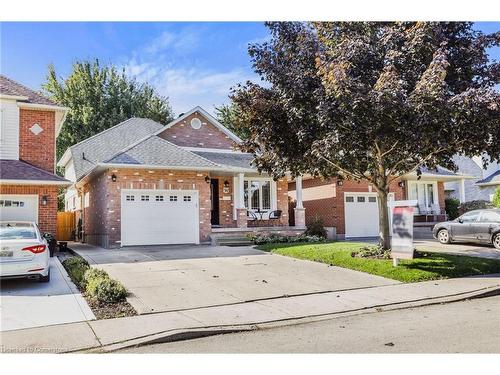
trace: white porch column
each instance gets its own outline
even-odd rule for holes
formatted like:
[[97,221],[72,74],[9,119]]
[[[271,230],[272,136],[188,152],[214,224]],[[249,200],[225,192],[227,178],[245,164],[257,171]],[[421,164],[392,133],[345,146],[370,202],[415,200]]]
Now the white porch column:
[[302,190],[302,176],[297,176],[295,180],[296,184],[296,206],[294,210],[295,226],[296,227],[301,228],[305,228],[305,208],[303,207]]
[[459,183],[459,197],[460,203],[464,203],[466,201],[465,196],[465,179],[461,179]]
[[244,173],[238,173],[238,185],[236,190],[236,194],[238,194],[238,207],[235,207],[238,209],[245,208],[244,201]]
[[236,208],[236,220],[238,228],[247,228],[247,211],[245,207],[244,196],[244,173],[238,173],[238,185],[235,190],[235,195],[236,193],[238,197],[238,204]]
[[302,191],[302,176],[297,176],[296,179],[296,208],[303,208]]

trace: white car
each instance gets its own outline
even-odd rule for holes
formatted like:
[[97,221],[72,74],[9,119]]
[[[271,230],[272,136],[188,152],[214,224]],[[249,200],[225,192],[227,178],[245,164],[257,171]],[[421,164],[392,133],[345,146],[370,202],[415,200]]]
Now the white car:
[[11,278],[23,278],[36,279],[42,282],[50,282],[50,271],[49,262],[50,256],[48,243],[41,233],[36,223],[30,222],[4,221],[0,221],[0,278],[4,279]]

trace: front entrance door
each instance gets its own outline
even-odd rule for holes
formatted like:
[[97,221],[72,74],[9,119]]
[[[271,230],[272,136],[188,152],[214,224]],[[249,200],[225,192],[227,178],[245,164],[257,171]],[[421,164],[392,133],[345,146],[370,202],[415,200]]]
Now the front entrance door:
[[220,225],[219,218],[219,180],[217,179],[211,179],[210,184],[211,182],[211,225]]

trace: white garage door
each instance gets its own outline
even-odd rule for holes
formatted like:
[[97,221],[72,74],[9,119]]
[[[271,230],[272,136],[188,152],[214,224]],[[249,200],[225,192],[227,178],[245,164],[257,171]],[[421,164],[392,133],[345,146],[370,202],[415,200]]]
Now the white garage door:
[[[376,193],[346,193],[344,195],[345,219],[345,237],[374,237],[379,235],[379,220],[378,199]],[[393,199],[393,195],[392,193],[388,196],[389,200]]]
[[38,195],[0,195],[0,221],[29,221],[38,223]]
[[123,189],[121,193],[121,246],[169,244],[199,243],[199,222],[198,191],[181,190],[147,190]]

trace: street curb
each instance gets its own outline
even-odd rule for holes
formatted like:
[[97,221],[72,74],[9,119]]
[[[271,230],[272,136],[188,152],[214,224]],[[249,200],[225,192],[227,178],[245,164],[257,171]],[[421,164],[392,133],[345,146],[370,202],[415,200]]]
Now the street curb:
[[99,353],[114,352],[127,348],[162,343],[173,342],[193,339],[224,334],[253,331],[307,323],[342,317],[354,316],[364,314],[400,310],[462,301],[493,296],[500,295],[500,285],[492,287],[486,287],[470,292],[461,293],[454,295],[400,303],[375,306],[336,313],[331,313],[277,320],[273,320],[262,322],[255,322],[250,324],[232,325],[225,325],[209,327],[196,327],[181,329],[177,329],[160,332],[142,337],[138,337],[123,341],[93,348],[74,351],[72,352],[86,352]]

